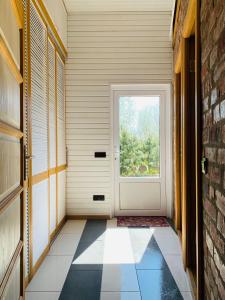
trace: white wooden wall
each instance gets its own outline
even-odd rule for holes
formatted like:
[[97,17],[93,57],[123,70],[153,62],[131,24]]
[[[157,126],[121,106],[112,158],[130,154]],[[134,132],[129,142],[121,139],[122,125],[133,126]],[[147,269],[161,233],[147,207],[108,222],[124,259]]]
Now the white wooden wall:
[[[67,215],[92,214],[109,214],[111,198],[111,161],[110,144],[111,140],[110,129],[110,84],[135,83],[170,83],[172,78],[172,48],[169,36],[171,13],[167,12],[114,12],[76,13],[68,15],[68,58],[66,66],[66,135],[68,150],[67,195]],[[108,156],[104,159],[94,159],[94,151],[106,151]],[[106,199],[104,202],[93,202],[93,194],[104,194]]]

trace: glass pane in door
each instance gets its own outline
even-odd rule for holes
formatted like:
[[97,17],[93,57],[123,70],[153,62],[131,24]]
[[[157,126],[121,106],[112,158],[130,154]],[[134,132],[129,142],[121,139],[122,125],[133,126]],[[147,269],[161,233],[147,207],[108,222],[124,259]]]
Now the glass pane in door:
[[119,99],[120,137],[120,176],[125,177],[158,177],[160,174],[160,96],[121,96]]

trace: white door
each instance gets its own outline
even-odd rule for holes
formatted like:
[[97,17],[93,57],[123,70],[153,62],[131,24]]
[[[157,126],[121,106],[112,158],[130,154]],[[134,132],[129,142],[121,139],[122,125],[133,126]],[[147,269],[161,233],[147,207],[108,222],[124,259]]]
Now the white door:
[[166,166],[166,119],[165,110],[166,92],[162,90],[126,90],[118,91],[113,92],[113,132],[114,162],[114,178],[115,188],[114,192],[115,198],[115,215],[142,216],[150,215],[161,216],[166,215],[166,190],[165,186]]

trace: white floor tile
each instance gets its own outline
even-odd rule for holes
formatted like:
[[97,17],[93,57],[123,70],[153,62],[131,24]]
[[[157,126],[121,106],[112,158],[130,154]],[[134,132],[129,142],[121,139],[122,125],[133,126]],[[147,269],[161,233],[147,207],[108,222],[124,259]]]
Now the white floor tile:
[[57,292],[61,291],[68,272],[70,265],[72,261],[72,256],[47,256],[31,282],[28,286],[27,291],[36,291]]
[[134,262],[134,258],[131,243],[130,237],[129,233],[128,228],[121,228],[117,227],[115,228],[107,228],[105,235],[105,239],[104,244],[105,244],[104,251],[104,263],[107,264],[133,264]]
[[111,218],[113,219],[107,220],[107,228],[116,228],[117,226],[117,219],[115,218]]
[[181,249],[180,242],[178,237],[171,227],[162,228],[156,227],[154,229],[154,236],[159,247],[163,254],[163,255],[170,254],[176,254],[181,255]]
[[176,282],[178,287],[181,292],[190,291],[191,291],[191,289],[189,285],[186,272],[184,270],[183,266],[182,257],[179,255],[165,255],[164,257],[173,276]]
[[154,230],[133,228],[129,228],[130,237],[132,245],[133,253],[134,253],[135,263],[139,263],[142,259],[149,243],[150,242],[154,232]]
[[26,292],[25,295],[25,300],[58,300],[60,295],[60,293],[56,292]]
[[86,224],[86,220],[68,220],[64,226],[61,231],[61,234],[68,233],[76,235],[81,236],[82,233],[85,225]]
[[68,255],[72,256],[74,255],[80,239],[72,234],[59,234],[57,238],[52,245],[48,255]]
[[134,266],[135,265],[123,264],[113,264],[111,265],[104,265],[103,268],[102,280],[101,291],[115,291],[119,292],[126,291],[139,291],[139,287],[137,277],[136,270]]
[[87,265],[103,264],[104,242],[96,240],[95,242],[94,242],[86,249],[80,254],[80,256],[75,259],[72,264],[77,265]]
[[101,300],[141,300],[141,296],[139,292],[101,292]]
[[184,300],[193,300],[194,298],[191,292],[181,292],[182,295]]

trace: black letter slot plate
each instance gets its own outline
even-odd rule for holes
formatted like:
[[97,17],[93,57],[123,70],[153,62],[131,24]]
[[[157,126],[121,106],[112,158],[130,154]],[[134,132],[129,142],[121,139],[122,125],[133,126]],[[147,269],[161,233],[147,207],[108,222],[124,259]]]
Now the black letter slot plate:
[[95,152],[95,157],[98,158],[105,158],[106,156],[106,152]]
[[105,200],[105,196],[103,195],[93,195],[93,201],[104,201]]

